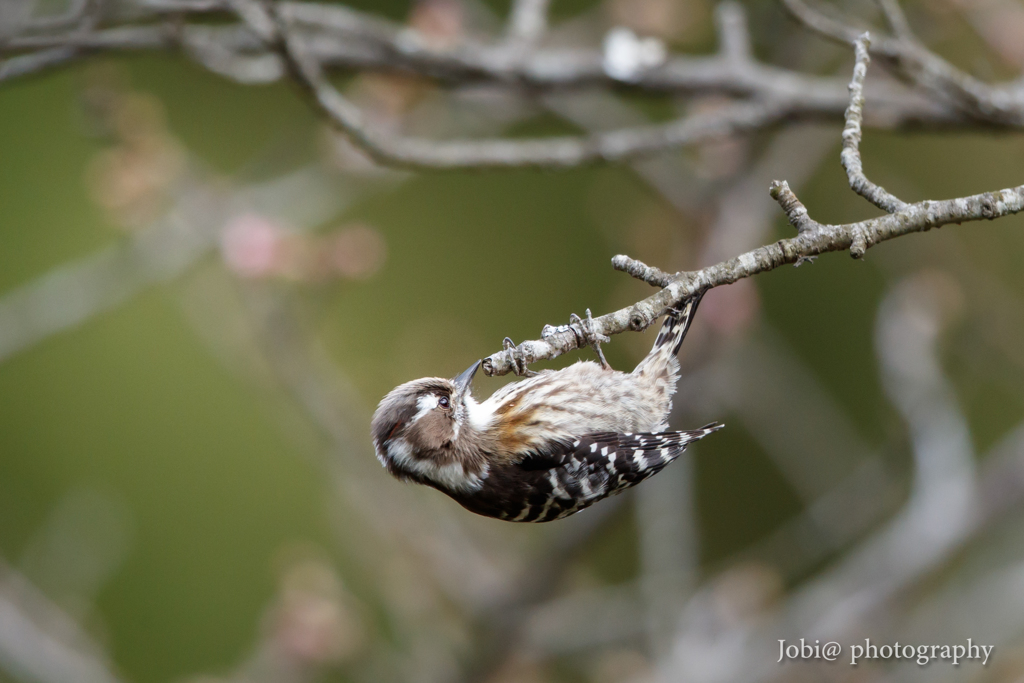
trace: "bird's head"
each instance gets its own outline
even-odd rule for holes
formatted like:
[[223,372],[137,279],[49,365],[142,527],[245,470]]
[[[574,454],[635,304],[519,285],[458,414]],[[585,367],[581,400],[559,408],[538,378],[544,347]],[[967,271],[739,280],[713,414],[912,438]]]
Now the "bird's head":
[[489,421],[480,405],[472,397],[470,387],[473,377],[482,363],[478,361],[454,379],[424,378],[405,383],[395,388],[382,399],[373,417],[371,427],[376,455],[389,472],[400,479],[409,479],[450,489],[469,490],[479,486],[480,463],[466,461],[472,450],[463,446],[472,441],[472,436],[486,428]]

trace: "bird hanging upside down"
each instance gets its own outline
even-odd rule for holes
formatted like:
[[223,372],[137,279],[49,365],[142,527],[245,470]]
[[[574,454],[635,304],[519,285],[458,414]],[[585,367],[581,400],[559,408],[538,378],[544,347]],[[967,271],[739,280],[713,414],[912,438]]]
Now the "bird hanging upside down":
[[679,311],[671,308],[651,351],[630,374],[614,370],[603,363],[582,361],[558,371],[546,370],[524,380],[506,385],[481,403],[472,397],[470,386],[480,360],[454,379],[422,378],[398,386],[381,401],[371,423],[376,456],[393,476],[437,488],[474,513],[516,522],[544,522],[564,518],[602,499],[633,486],[656,473],[681,454],[687,445],[723,427],[715,422],[693,431],[665,431],[680,370],[676,355],[691,324],[700,299],[700,293],[685,302]]

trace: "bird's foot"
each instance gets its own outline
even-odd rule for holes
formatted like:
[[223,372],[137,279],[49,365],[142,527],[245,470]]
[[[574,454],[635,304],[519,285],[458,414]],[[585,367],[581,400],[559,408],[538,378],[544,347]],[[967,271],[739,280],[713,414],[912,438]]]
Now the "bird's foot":
[[[577,342],[579,346],[590,346],[594,348],[598,356],[601,366],[605,369],[612,369],[605,357],[601,348],[601,343],[610,342],[609,336],[598,333],[595,327],[590,308],[586,309],[586,320],[582,319],[573,312],[570,316],[570,328],[577,337]],[[579,332],[575,327],[579,326]]]
[[503,341],[503,348],[506,353],[514,374],[518,376],[532,377],[538,374],[538,373],[529,369],[526,362],[525,358],[514,343],[511,338],[505,337]]

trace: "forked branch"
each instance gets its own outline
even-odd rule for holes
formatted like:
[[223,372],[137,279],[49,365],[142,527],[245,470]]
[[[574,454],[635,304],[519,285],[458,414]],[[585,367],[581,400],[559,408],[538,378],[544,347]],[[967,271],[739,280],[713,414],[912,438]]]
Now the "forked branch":
[[[856,56],[844,131],[841,158],[852,189],[889,214],[852,224],[832,225],[815,222],[785,181],[773,181],[770,192],[797,231],[797,236],[769,244],[704,269],[669,274],[624,255],[614,256],[612,266],[661,289],[657,293],[634,304],[594,319],[591,325],[596,334],[608,336],[631,330],[643,330],[668,308],[697,293],[789,264],[797,265],[823,253],[848,250],[853,258],[862,258],[870,247],[887,240],[953,223],[996,218],[1024,211],[1024,185],[998,191],[939,201],[928,200],[911,204],[903,202],[869,180],[864,174],[859,151],[863,105],[863,87],[868,61],[868,34],[863,34],[854,41]],[[579,347],[584,332],[571,325],[545,327],[542,338],[511,346],[484,359],[483,368],[489,376],[525,371],[530,363],[554,358]]]

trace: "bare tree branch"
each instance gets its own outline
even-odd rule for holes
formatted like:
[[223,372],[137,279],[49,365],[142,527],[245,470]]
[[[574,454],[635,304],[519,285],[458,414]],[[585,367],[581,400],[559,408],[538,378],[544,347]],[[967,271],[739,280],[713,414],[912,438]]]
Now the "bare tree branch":
[[[884,36],[872,43],[872,53],[885,58],[903,78],[945,100],[977,120],[1019,125],[1024,121],[1024,90],[1018,82],[1005,85],[989,85],[958,69],[940,57],[907,37],[893,38]],[[784,6],[797,21],[827,38],[852,46],[860,37],[861,31],[846,23],[828,17],[799,0],[781,0]]]
[[797,101],[739,103],[709,114],[689,116],[667,124],[620,130],[583,137],[566,137],[517,140],[500,139],[444,142],[399,137],[376,130],[359,109],[331,84],[298,33],[279,21],[277,33],[268,33],[255,3],[241,2],[241,6],[249,8],[245,17],[253,30],[264,32],[268,43],[276,45],[300,83],[305,86],[325,114],[358,145],[379,161],[394,166],[437,169],[534,166],[569,167],[601,161],[618,161],[667,149],[765,127],[797,113],[801,106]]
[[771,126],[798,112],[800,105],[769,102],[738,103],[708,114],[686,117],[669,123],[577,137],[552,137],[514,140],[506,139],[442,141],[398,137],[375,130],[359,109],[328,81],[316,63],[307,56],[295,37],[286,38],[286,52],[297,75],[324,113],[359,146],[380,162],[397,167],[436,169],[520,167],[528,166],[573,167],[591,163],[619,161]]
[[[782,120],[841,117],[847,100],[839,79],[816,77],[758,63],[752,58],[743,14],[737,5],[723,3],[717,13],[721,45],[720,54],[709,57],[674,56],[658,67],[639,71],[626,82],[609,75],[600,49],[548,49],[523,51],[515,40],[483,45],[467,39],[443,51],[428,45],[416,32],[342,6],[303,2],[273,3],[276,21],[260,3],[199,0],[148,0],[139,7],[159,22],[141,25],[127,23],[100,30],[34,33],[13,36],[0,47],[0,54],[24,52],[0,64],[0,80],[53,68],[97,51],[168,50],[180,48],[209,70],[242,83],[267,83],[289,75],[311,93],[319,108],[360,146],[384,164],[423,168],[542,166],[562,167],[625,159],[776,125]],[[659,125],[618,130],[579,137],[439,141],[399,137],[374,129],[363,114],[332,85],[324,70],[328,68],[395,71],[415,74],[458,86],[487,83],[507,88],[554,89],[600,85],[662,93],[718,92],[744,98],[715,115],[696,115]],[[887,86],[872,89],[864,119],[869,125],[977,126],[977,117],[951,106],[944,100],[930,100],[906,89]],[[243,24],[182,23],[182,19],[214,12],[242,14]],[[520,10],[535,23],[545,7],[526,3]],[[985,124],[1016,127],[1020,121],[989,117]]]
[[863,115],[864,98],[863,89],[868,64],[870,60],[868,49],[870,42],[869,33],[863,33],[855,43],[855,63],[852,79],[849,86],[850,94],[850,102],[846,115],[846,123],[842,134],[843,142],[841,157],[842,164],[847,173],[851,188],[856,192],[878,207],[889,213],[901,210],[906,207],[905,203],[889,193],[881,187],[868,180],[864,174],[859,148],[862,135],[861,126]]
[[[407,72],[451,83],[467,84],[484,82],[541,89],[604,85],[658,92],[721,92],[740,96],[770,98],[802,96],[836,116],[845,104],[845,89],[839,79],[804,74],[756,62],[739,65],[722,57],[674,56],[659,67],[641,73],[626,83],[606,74],[600,49],[550,48],[533,50],[525,57],[504,43],[480,44],[467,39],[454,47],[441,50],[429,46],[410,29],[337,5],[302,2],[283,2],[273,5],[283,21],[305,37],[311,54],[326,67]],[[200,24],[175,25],[170,22],[135,26],[127,24],[96,31],[21,35],[12,37],[0,47],[0,53],[57,46],[73,46],[98,50],[154,50],[174,48],[179,37],[201,30],[230,50],[251,54],[268,51],[254,34],[239,30],[239,25],[207,26]],[[876,102],[892,100],[895,106],[908,109],[908,118],[920,116],[940,124],[950,123],[950,118],[908,91],[890,88],[872,95]],[[193,5],[151,1],[145,6],[184,16],[231,9],[224,3]],[[737,35],[733,29],[722,32],[723,37]],[[730,50],[722,51],[731,55],[737,41],[730,41]],[[735,10],[722,10],[735,18]]]
[[[908,205],[905,209],[890,215],[846,225],[829,225],[814,222],[784,181],[772,183],[771,194],[786,210],[789,220],[800,231],[797,236],[764,246],[704,269],[679,273],[659,292],[634,304],[593,319],[595,333],[608,336],[629,330],[642,331],[669,307],[697,293],[828,252],[849,250],[854,259],[862,257],[868,248],[886,240],[955,223],[996,218],[1021,212],[1024,208],[1024,185],[966,197],[937,201],[928,200]],[[523,365],[554,358],[579,347],[579,340],[585,337],[583,331],[567,325],[560,328],[551,328],[551,333],[539,340],[525,341],[511,350],[503,350],[484,359],[483,366],[487,375],[504,375]],[[622,255],[613,258],[619,269],[647,274],[659,272]],[[659,277],[640,278],[658,285]]]
[[[908,205],[900,202],[866,179],[859,163],[857,126],[867,61],[867,36],[860,43],[850,90],[849,120],[844,135],[843,160],[851,179],[851,185],[862,179],[862,194],[883,208],[893,209],[889,215],[846,225],[828,225],[815,222],[785,181],[773,181],[769,193],[779,204],[798,233],[796,237],[778,241],[700,270],[680,272],[673,276],[623,255],[613,257],[613,266],[662,289],[657,293],[632,305],[593,319],[593,333],[606,337],[629,330],[642,331],[668,308],[695,294],[788,264],[798,264],[824,253],[849,250],[853,258],[861,258],[871,246],[893,238],[953,223],[996,218],[1024,211],[1024,185],[971,196],[938,201],[928,200]],[[483,359],[484,372],[489,375],[520,374],[533,362],[554,358],[579,347],[588,336],[580,325],[545,326],[540,340],[525,341]]]
[[[435,141],[397,136],[377,130],[364,114],[331,83],[323,72],[321,64],[304,38],[288,20],[288,13],[279,10],[275,18],[267,7],[249,0],[238,0],[234,5],[247,26],[269,47],[278,51],[299,83],[305,87],[324,113],[354,142],[377,160],[393,166],[436,169],[537,166],[569,167],[601,161],[616,161],[765,127],[801,113],[803,105],[799,99],[741,102],[712,113],[692,115],[667,124],[620,130],[583,137],[566,137],[517,140],[500,139],[463,141]],[[737,18],[732,16],[731,43],[746,39],[738,33]],[[738,48],[734,45],[730,48],[734,54]]]

